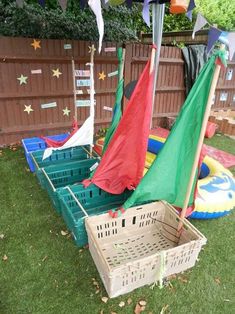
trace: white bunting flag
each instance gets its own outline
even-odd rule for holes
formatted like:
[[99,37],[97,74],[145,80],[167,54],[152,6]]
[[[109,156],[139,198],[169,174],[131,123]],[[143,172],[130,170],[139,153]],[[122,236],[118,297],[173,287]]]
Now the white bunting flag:
[[63,11],[65,12],[67,8],[67,4],[68,0],[59,0],[59,3]]
[[200,30],[207,24],[208,24],[208,21],[199,13],[198,12],[196,23],[195,23],[192,35],[193,40],[195,37],[195,33]]
[[102,46],[102,42],[104,34],[104,23],[102,13],[101,4],[100,0],[89,0],[88,3],[89,6],[96,16],[96,18],[99,34],[99,53],[101,52]]
[[16,5],[17,3],[18,7],[22,8],[24,3],[24,0],[16,0]]
[[229,46],[229,59],[232,60],[234,56],[235,50],[235,32],[230,32],[227,37]]

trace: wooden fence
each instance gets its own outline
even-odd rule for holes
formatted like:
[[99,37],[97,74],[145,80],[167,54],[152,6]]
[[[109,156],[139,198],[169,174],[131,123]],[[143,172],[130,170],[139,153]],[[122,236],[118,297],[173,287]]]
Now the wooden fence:
[[[72,66],[71,60],[74,59],[76,69],[84,70],[88,69],[86,65],[90,58],[89,51],[90,42],[61,40],[41,40],[40,47],[35,50],[32,44],[34,39],[28,38],[16,38],[0,37],[0,145],[8,144],[18,141],[23,138],[27,137],[60,133],[70,130],[74,114]],[[159,124],[161,117],[176,115],[183,103],[185,98],[184,75],[184,64],[180,49],[176,47],[166,47],[162,46],[159,71],[153,115],[153,125]],[[101,54],[95,53],[95,83],[96,97],[95,122],[96,130],[102,127],[107,127],[111,120],[112,112],[106,109],[114,105],[117,77],[110,74],[116,71],[118,62],[115,52],[105,52],[105,47],[116,47],[115,43],[105,43]],[[125,85],[138,78],[150,53],[150,45],[128,44],[126,48],[125,79]],[[235,72],[230,80],[226,80],[228,69],[226,73],[222,73],[216,95],[215,108],[228,107],[235,104]],[[80,125],[89,115],[89,107],[77,107],[78,121]],[[83,94],[78,94],[78,99],[82,100],[89,99],[88,90],[83,88]],[[104,80],[100,80],[99,75],[102,71],[106,76]],[[22,76],[27,77],[26,84],[18,79]],[[61,74],[53,77],[53,70],[58,70]],[[235,63],[229,63],[229,70],[234,69]],[[66,108],[71,111],[67,115],[63,115]],[[28,108],[32,108],[32,112],[23,111]]]

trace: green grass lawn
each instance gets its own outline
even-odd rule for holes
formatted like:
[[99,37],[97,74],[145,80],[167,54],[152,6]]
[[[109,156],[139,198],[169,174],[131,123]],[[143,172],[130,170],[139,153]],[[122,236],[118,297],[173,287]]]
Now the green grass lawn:
[[[157,287],[151,289],[147,286],[131,293],[103,303],[101,299],[106,293],[88,249],[78,249],[74,244],[70,236],[62,236],[61,231],[66,229],[63,219],[57,215],[50,202],[45,191],[41,189],[35,176],[27,170],[27,166],[22,149],[20,147],[15,151],[4,149],[0,157],[0,209],[1,213],[0,224],[0,291],[0,314],[37,313],[86,313],[90,314],[133,313],[136,303],[140,300],[145,300],[147,304],[144,313],[148,314],[152,313],[159,314],[164,306],[169,305],[163,313],[182,314],[194,313],[211,314],[219,313],[224,314],[235,314],[235,211],[226,217],[209,221],[193,221],[194,225],[207,237],[208,243],[204,248],[199,257],[199,261],[193,269],[171,280],[171,284],[161,290]],[[216,136],[206,143],[235,154],[235,142],[223,136]],[[94,278],[98,282],[100,290],[93,284]],[[121,301],[127,303],[123,308],[118,307]],[[127,304],[128,299],[131,304]]]

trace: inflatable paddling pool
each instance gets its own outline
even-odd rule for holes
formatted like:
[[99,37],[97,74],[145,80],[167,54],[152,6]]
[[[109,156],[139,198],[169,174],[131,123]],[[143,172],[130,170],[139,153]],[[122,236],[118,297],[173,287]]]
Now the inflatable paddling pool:
[[[200,175],[197,184],[197,194],[195,199],[194,210],[189,217],[195,219],[209,219],[222,217],[230,213],[235,206],[235,180],[231,172],[214,159],[208,156],[205,156],[200,171]],[[159,152],[164,145],[165,139],[154,135],[149,135],[148,150],[146,157],[144,174],[147,172]],[[101,153],[102,149],[103,139],[99,139],[96,143],[96,146]]]
[[[199,179],[197,183],[197,194],[195,200],[195,207],[193,213],[188,217],[196,219],[207,219],[218,218],[229,214],[231,210],[235,207],[235,180],[231,172],[220,164],[219,162],[209,156],[205,156],[200,171]],[[165,141],[165,139],[154,135],[150,135],[148,145],[148,152],[146,158],[146,167],[149,168],[152,163],[163,146]]]

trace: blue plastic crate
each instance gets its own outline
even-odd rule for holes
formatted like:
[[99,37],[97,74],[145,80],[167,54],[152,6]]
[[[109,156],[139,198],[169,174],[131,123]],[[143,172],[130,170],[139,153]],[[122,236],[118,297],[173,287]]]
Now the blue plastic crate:
[[[42,139],[38,137],[31,137],[33,138],[28,138],[22,139],[22,143],[24,150],[25,156],[31,172],[33,172],[35,171],[35,167],[31,156],[31,153],[39,150],[45,150],[47,147],[45,140]],[[65,140],[68,136],[69,135],[67,132],[66,134],[62,134],[50,136],[47,136],[47,138],[59,141],[61,141]]]
[[59,198],[61,203],[62,215],[68,228],[72,233],[76,244],[78,247],[82,247],[88,243],[87,233],[85,229],[85,218],[88,216],[98,215],[107,212],[111,209],[116,209],[121,207],[128,198],[131,195],[132,191],[126,190],[121,194],[112,194],[104,191],[93,184],[86,188],[81,184],[69,186],[59,190]]

